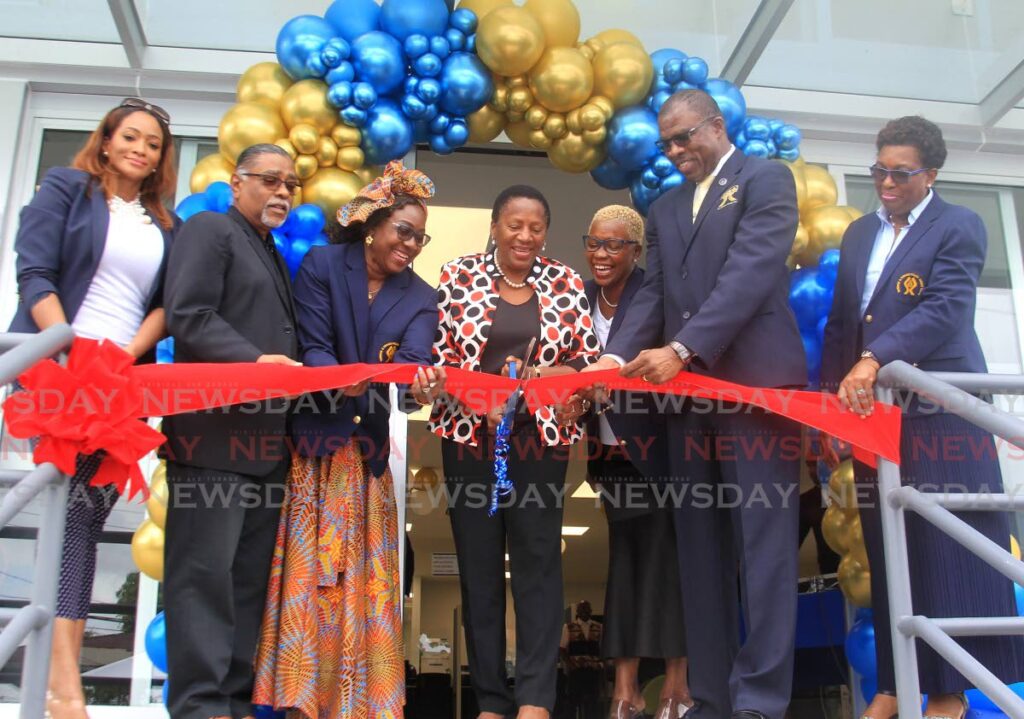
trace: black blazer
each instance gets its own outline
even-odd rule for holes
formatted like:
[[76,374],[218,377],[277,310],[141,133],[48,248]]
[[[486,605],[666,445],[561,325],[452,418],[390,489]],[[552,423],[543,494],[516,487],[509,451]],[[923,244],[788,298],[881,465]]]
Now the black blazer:
[[[312,367],[359,363],[410,363],[428,366],[432,364],[432,347],[438,323],[437,291],[408,269],[389,277],[382,285],[372,304],[367,301],[368,282],[363,242],[351,244],[313,247],[306,256],[295,279],[294,288],[302,363]],[[388,385],[371,384],[366,393],[358,397],[346,397],[339,391],[316,394],[316,411],[303,402],[294,417],[292,429],[297,453],[309,456],[326,456],[338,450],[354,436],[359,439],[371,472],[379,477],[387,467],[390,443],[389,423],[390,411]],[[412,410],[419,406],[404,404],[403,410]]]
[[[653,481],[663,481],[669,476],[668,460],[665,442],[665,424],[663,416],[658,410],[652,395],[645,393],[631,393],[616,391],[610,395],[611,406],[605,415],[617,439],[637,471]],[[609,333],[609,342],[621,328],[629,306],[643,283],[645,273],[643,269],[636,268],[628,279],[621,296]],[[587,420],[588,447],[592,456],[600,448],[600,434],[598,417],[592,413]],[[591,307],[598,308],[598,286],[593,279],[584,282],[585,292]],[[594,475],[597,467],[592,461],[587,468]]]
[[[167,269],[165,300],[168,330],[175,340],[175,362],[233,363],[252,362],[265,353],[298,357],[294,308],[286,265],[275,249],[272,259],[257,232],[234,206],[225,214],[202,212],[185,222],[173,247]],[[284,401],[265,404],[259,412],[251,405],[239,405],[211,411],[171,416],[164,421],[168,458],[185,465],[262,476],[267,474],[289,453],[285,445],[287,414]]]
[[[72,168],[58,167],[48,171],[33,199],[22,209],[15,243],[19,304],[8,331],[34,333],[39,330],[31,315],[31,308],[49,294],[57,294],[69,323],[73,321],[87,293],[104,251],[109,222],[109,210],[105,195],[99,183],[86,172]],[[146,314],[161,306],[165,271],[174,237],[181,223],[174,216],[174,224],[170,230],[161,229],[164,242],[164,257],[147,301]]]

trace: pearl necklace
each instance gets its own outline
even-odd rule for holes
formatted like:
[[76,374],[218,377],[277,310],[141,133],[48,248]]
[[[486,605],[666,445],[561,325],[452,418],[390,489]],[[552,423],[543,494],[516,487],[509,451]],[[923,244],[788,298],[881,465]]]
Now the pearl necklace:
[[614,304],[609,301],[606,296],[604,292],[604,287],[600,287],[600,293],[601,299],[605,302],[607,306],[613,309],[617,308],[619,304]]
[[111,214],[118,215],[122,215],[137,219],[144,224],[151,224],[152,220],[146,212],[139,198],[137,197],[131,201],[127,201],[117,195],[113,195],[108,202],[108,206]]
[[514,282],[509,279],[504,272],[501,267],[496,254],[495,253],[494,261],[497,272],[503,281],[512,289],[521,289],[526,287],[528,283],[524,278],[524,282]]

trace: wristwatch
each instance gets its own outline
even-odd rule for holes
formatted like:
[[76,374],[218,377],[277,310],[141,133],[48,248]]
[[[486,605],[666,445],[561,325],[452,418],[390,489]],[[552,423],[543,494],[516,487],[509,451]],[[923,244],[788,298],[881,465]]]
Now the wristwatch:
[[693,359],[694,353],[688,348],[680,342],[674,340],[669,343],[669,347],[677,354],[685,366]]
[[878,359],[875,355],[871,350],[863,350],[860,355],[860,359],[869,359],[875,362],[880,365],[881,364]]

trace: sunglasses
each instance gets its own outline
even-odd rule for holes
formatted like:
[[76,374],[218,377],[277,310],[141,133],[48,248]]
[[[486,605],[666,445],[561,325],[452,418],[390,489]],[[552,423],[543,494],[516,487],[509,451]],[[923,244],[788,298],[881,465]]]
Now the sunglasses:
[[661,138],[654,143],[659,151],[663,153],[672,146],[682,149],[687,146],[696,132],[704,126],[715,119],[720,116],[711,116],[706,118],[690,129],[668,138]]
[[919,174],[928,172],[930,168],[923,168],[911,171],[905,170],[891,170],[881,167],[877,164],[869,167],[869,171],[873,179],[877,182],[884,182],[887,177],[891,177],[894,183],[898,185],[903,185],[908,183],[911,177]]
[[144,111],[152,115],[168,127],[171,119],[167,111],[160,107],[147,102],[139,98],[130,97],[124,99],[118,108],[130,108]]
[[625,239],[613,238],[605,239],[596,237],[589,235],[583,235],[582,239],[584,247],[587,252],[596,252],[602,248],[609,254],[616,255],[623,251],[628,245],[638,245],[639,241]]
[[259,177],[265,189],[275,193],[282,184],[286,187],[289,193],[293,194],[303,186],[298,180],[286,179],[267,173],[243,172],[237,172],[240,176],[249,177]]
[[415,242],[416,245],[421,248],[427,245],[432,239],[429,234],[418,232],[406,224],[396,222],[392,224],[400,241],[406,243],[411,240]]

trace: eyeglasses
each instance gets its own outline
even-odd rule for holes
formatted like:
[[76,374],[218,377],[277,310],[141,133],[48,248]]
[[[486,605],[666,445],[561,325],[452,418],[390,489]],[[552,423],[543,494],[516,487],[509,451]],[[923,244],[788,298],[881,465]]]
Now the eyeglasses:
[[421,248],[427,245],[432,239],[430,235],[424,233],[418,232],[406,224],[395,222],[393,225],[396,231],[397,236],[403,244],[411,240],[414,241],[417,246]]
[[301,183],[297,180],[285,179],[273,174],[248,172],[237,172],[238,175],[246,177],[259,177],[265,189],[275,193],[282,184],[286,187],[289,193],[293,194],[302,187]]
[[687,146],[696,132],[701,128],[718,117],[718,115],[714,115],[706,118],[690,129],[668,138],[662,138],[657,140],[655,144],[659,151],[664,152],[672,146],[682,149]]
[[603,248],[608,254],[617,255],[628,245],[639,245],[639,242],[635,240],[612,238],[605,239],[596,237],[589,235],[584,235],[582,238],[585,250],[588,252],[596,252]]
[[891,177],[894,183],[898,185],[903,185],[908,183],[911,177],[919,174],[928,172],[930,168],[923,168],[911,171],[905,170],[893,170],[887,169],[875,164],[868,168],[871,175],[876,182],[884,182],[887,177]]
[[165,125],[169,125],[171,119],[169,114],[161,107],[151,104],[140,98],[129,97],[124,99],[118,108],[131,108],[144,111],[152,115]]

